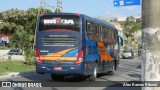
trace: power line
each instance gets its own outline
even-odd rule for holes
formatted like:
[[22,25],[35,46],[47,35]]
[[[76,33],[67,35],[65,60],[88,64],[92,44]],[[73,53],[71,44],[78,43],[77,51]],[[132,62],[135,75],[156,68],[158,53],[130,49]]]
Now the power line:
[[40,0],[39,4],[40,2],[40,8],[43,8],[45,13],[46,6],[47,7],[50,7],[54,9],[54,11],[58,12],[56,13],[63,12],[62,5],[62,0],[56,0],[57,5],[56,6],[50,5],[45,1],[47,0]]
[[56,6],[51,5],[46,2],[46,6],[44,7],[49,8],[47,7],[52,8],[53,11],[55,11]]
[[39,2],[40,6],[38,10],[38,14],[40,14],[40,10],[43,9],[44,9],[44,13],[45,12],[46,4],[46,0],[39,0]]

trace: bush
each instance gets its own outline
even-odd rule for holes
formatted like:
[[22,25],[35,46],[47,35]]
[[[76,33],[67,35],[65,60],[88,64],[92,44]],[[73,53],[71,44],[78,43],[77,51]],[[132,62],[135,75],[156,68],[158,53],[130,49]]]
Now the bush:
[[141,49],[142,47],[142,45],[140,44],[138,44],[138,49]]
[[30,50],[26,50],[24,54],[25,56],[25,60],[28,65],[34,65],[36,61],[35,52],[35,50],[29,49]]

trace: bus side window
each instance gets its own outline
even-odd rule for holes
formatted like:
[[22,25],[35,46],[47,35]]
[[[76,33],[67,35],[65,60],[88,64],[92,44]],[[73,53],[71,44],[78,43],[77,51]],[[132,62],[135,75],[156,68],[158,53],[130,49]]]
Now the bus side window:
[[95,37],[94,36],[95,24],[94,23],[90,23],[92,24],[92,32],[91,30],[92,34],[92,39],[93,41]]
[[105,34],[104,36],[105,27],[103,27],[102,30],[102,35],[101,33],[102,37],[102,41],[104,41],[104,38]]
[[98,41],[98,25],[95,25],[95,32],[94,37],[95,35],[95,41]]
[[86,23],[86,27],[87,37],[91,40],[93,40],[93,31],[92,22],[91,24],[88,20]]
[[113,39],[114,41],[114,30],[112,30],[112,40],[111,38],[112,43],[114,43]]
[[115,44],[117,41],[117,37],[118,33],[115,29],[114,36]]
[[97,35],[98,33],[97,38],[98,40],[96,41],[100,41],[100,34],[101,26],[99,24],[98,28],[98,32]]
[[100,25],[98,25],[97,34],[97,41],[99,41],[100,37]]
[[110,42],[111,36],[111,31],[112,30],[108,29],[108,42]]
[[108,42],[109,34],[109,30],[110,29],[106,28],[106,42]]
[[107,42],[107,35],[108,31],[107,33],[107,27],[105,27],[104,34],[104,41]]
[[102,26],[100,24],[98,27],[97,37],[97,41],[102,41]]

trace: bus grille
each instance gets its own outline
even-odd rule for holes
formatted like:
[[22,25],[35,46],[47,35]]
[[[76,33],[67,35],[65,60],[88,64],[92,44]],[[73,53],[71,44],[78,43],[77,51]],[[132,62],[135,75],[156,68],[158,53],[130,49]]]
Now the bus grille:
[[75,41],[76,43],[76,38],[74,37],[44,37],[46,38],[42,38],[42,41],[44,45],[49,45],[47,44],[52,45],[74,45]]
[[53,64],[51,65],[57,64],[55,65],[59,64],[63,64],[68,65],[74,64],[74,61],[67,61],[55,60],[42,60],[43,64],[51,64],[49,65]]

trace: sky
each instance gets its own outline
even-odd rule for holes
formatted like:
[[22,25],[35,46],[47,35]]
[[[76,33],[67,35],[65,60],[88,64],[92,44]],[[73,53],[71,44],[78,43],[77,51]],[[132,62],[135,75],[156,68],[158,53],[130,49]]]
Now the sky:
[[[119,17],[139,16],[141,15],[141,5],[129,6],[114,7],[114,5],[113,0],[62,0],[62,2],[63,12],[76,13],[81,13],[95,18],[99,17],[103,18],[112,19]],[[3,11],[13,8],[16,8],[22,10],[27,10],[29,8],[38,8],[40,5],[40,0],[1,0],[0,5],[0,12]],[[51,9],[53,11],[56,9],[54,8],[53,7],[57,6],[56,5],[56,0],[46,0],[47,5],[46,3],[47,8]],[[52,5],[52,8],[51,7]]]

